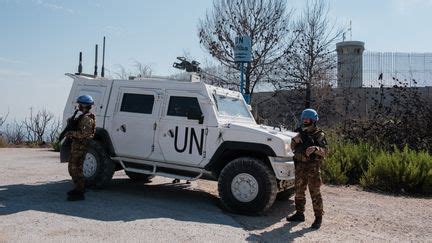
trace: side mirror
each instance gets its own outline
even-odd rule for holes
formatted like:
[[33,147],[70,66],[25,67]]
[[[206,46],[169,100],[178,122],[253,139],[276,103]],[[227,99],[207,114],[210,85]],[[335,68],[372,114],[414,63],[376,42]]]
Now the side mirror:
[[251,113],[252,111],[252,106],[250,105],[246,105],[248,106],[248,109]]
[[201,111],[197,110],[190,110],[187,115],[187,119],[192,120],[198,120],[199,122],[199,124],[203,124],[204,118],[204,117]]

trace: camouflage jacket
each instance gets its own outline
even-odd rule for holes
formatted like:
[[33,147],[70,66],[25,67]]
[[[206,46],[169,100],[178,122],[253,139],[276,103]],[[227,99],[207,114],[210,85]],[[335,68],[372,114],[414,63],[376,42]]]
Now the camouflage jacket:
[[313,145],[309,145],[309,146],[313,146],[315,147],[315,151],[313,153],[314,157],[312,155],[308,157],[305,152],[305,149],[301,149],[301,144],[302,146],[303,141],[298,142],[294,141],[294,138],[291,142],[291,149],[293,150],[294,154],[294,160],[303,162],[312,161],[320,161],[324,158],[323,157],[327,155],[328,151],[326,138],[325,137],[325,133],[321,130],[317,128],[316,128],[311,132],[306,132],[307,135],[312,139],[313,143]]
[[95,133],[96,129],[95,115],[93,113],[89,112],[89,113],[84,114],[79,117],[79,120],[76,131],[71,131],[67,133],[67,137],[71,138],[75,141],[77,140],[79,141],[91,139],[93,138]]

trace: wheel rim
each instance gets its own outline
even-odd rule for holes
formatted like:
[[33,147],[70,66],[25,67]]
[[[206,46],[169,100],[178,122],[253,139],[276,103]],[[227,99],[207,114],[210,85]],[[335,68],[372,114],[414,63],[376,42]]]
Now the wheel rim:
[[256,179],[251,175],[247,173],[241,173],[234,177],[231,184],[231,190],[233,195],[238,201],[243,202],[249,202],[255,199],[258,193],[258,183]]
[[97,161],[96,157],[92,154],[91,153],[87,153],[83,164],[83,171],[84,177],[88,178],[94,175],[96,171],[97,167]]

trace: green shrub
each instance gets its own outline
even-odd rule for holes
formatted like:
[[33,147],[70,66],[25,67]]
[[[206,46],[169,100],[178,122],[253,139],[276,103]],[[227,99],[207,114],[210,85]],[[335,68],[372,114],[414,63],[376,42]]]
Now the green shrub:
[[39,145],[37,141],[29,141],[25,143],[28,148],[39,148]]
[[371,159],[368,169],[364,174],[360,180],[361,185],[366,188],[374,189],[391,192],[398,193],[431,194],[432,188],[432,156],[425,152],[417,152],[406,147],[402,150],[395,148],[392,153],[381,152],[379,153]]
[[361,177],[368,167],[369,162],[376,151],[374,148],[366,143],[359,142],[361,143],[355,144],[350,142],[334,141],[329,145],[330,153],[325,159],[322,166],[323,178],[326,183],[339,184],[358,184]]
[[322,176],[324,183],[335,184],[339,185],[341,184],[345,184],[348,182],[348,178],[345,174],[341,167],[341,163],[337,159],[337,158],[333,156],[333,157],[326,159],[322,166]]
[[0,137],[0,148],[8,147],[7,146],[8,144]]
[[59,152],[60,150],[61,145],[60,141],[57,141],[57,140],[53,142],[52,141],[51,145],[54,151]]

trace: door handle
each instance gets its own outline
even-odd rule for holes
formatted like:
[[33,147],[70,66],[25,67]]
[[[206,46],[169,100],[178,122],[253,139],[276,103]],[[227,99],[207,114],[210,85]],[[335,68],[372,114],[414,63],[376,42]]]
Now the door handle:
[[126,125],[124,124],[122,125],[121,125],[119,129],[123,132],[125,133],[126,131]]

